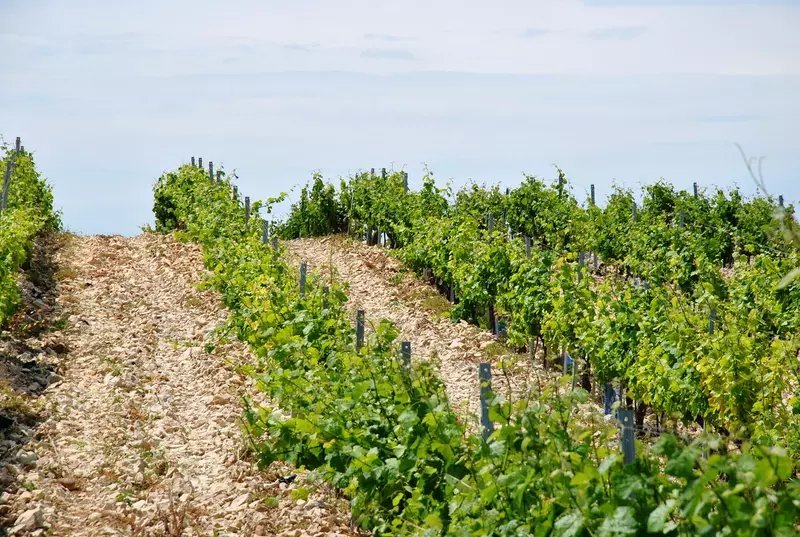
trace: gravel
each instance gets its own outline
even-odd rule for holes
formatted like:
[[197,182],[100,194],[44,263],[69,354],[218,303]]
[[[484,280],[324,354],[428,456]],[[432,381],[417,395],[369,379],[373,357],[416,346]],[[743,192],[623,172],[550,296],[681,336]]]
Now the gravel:
[[[195,288],[203,273],[201,253],[196,246],[180,244],[168,236],[146,234],[133,238],[114,236],[74,236],[58,255],[59,264],[73,274],[60,282],[60,302],[69,319],[67,328],[55,334],[59,374],[53,374],[38,401],[46,420],[31,431],[22,429],[29,441],[14,463],[0,467],[0,477],[26,486],[1,499],[18,534],[50,533],[54,535],[95,536],[180,534],[184,536],[351,535],[348,505],[327,486],[307,481],[307,475],[279,462],[260,472],[246,447],[241,425],[242,396],[251,396],[256,404],[264,402],[251,380],[236,373],[235,365],[254,359],[244,343],[217,345],[213,355],[205,352],[205,343],[217,343],[209,333],[225,321],[227,313],[216,294]],[[291,490],[301,486],[315,489],[308,499],[321,507],[311,510],[291,498]],[[277,483],[278,475],[299,474],[289,486]],[[264,502],[278,496],[278,506]]]

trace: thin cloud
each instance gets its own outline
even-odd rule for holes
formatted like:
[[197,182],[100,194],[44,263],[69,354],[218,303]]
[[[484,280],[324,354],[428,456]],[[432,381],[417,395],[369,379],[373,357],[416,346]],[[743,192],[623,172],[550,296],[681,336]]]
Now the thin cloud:
[[294,43],[283,45],[284,50],[294,51],[309,52],[315,49],[320,45],[315,44],[313,45],[306,45]]
[[363,51],[362,50],[361,57],[370,59],[393,60],[414,61],[418,59],[414,54],[407,50],[403,49],[385,49],[371,48]]
[[401,36],[384,34],[365,34],[363,38],[370,40],[375,40],[387,42],[396,42],[413,41],[413,39]]
[[757,116],[743,115],[721,115],[717,116],[707,116],[698,118],[699,121],[706,123],[729,123],[748,122],[757,121],[761,119],[761,118]]
[[582,0],[585,5],[602,7],[607,6],[635,6],[652,7],[675,6],[722,6],[726,7],[751,5],[760,7],[765,5],[784,6],[797,6],[797,0]]
[[519,37],[528,38],[534,38],[542,36],[551,33],[551,31],[546,29],[534,28],[528,28],[521,33]]
[[647,28],[643,26],[622,26],[616,27],[599,28],[591,31],[585,35],[591,39],[600,40],[631,40],[641,36],[646,32]]

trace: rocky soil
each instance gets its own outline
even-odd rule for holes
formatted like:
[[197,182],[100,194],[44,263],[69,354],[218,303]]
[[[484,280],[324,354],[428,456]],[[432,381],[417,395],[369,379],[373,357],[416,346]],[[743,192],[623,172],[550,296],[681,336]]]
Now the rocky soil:
[[[210,355],[205,344],[217,342],[212,331],[226,320],[226,312],[215,293],[195,288],[202,275],[202,256],[197,248],[154,233],[131,238],[115,236],[71,237],[57,254],[60,294],[50,313],[57,316],[49,331],[8,338],[0,348],[3,384],[0,441],[0,524],[12,535],[153,536],[350,535],[348,505],[329,488],[305,481],[307,477],[280,463],[259,472],[248,449],[240,422],[244,395],[260,400],[250,380],[238,373],[236,365],[253,358],[241,342],[216,346]],[[315,490],[306,500],[292,498],[291,491],[301,486]]]

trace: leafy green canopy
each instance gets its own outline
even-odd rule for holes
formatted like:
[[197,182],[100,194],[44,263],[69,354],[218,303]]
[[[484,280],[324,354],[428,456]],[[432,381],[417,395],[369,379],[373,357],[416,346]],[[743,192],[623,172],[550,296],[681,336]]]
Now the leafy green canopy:
[[[796,334],[800,332],[800,283],[777,289],[782,276],[800,264],[798,252],[769,226],[776,206],[769,198],[744,199],[736,189],[727,194],[717,189],[711,197],[677,190],[663,180],[643,188],[642,201],[637,203],[633,191],[616,187],[602,208],[589,203],[583,208],[572,195],[565,174],[560,170],[552,185],[527,175],[521,185],[505,194],[498,188],[470,184],[456,191],[437,188],[429,173],[420,192],[403,190],[403,175],[393,171],[383,178],[364,173],[340,182],[338,193],[340,213],[346,216],[335,229],[318,220],[317,234],[335,232],[349,227],[356,234],[378,230],[387,232],[395,254],[418,272],[428,269],[455,291],[458,301],[450,315],[485,325],[489,307],[510,318],[509,333],[512,343],[525,347],[540,339],[548,349],[567,349],[596,380],[621,384],[628,395],[671,420],[702,423],[723,434],[788,445],[793,456],[800,457],[800,405]],[[596,273],[578,265],[578,253],[596,251],[605,266]],[[294,205],[289,222],[315,212],[312,199],[302,206]],[[278,231],[285,239],[298,236],[289,225],[278,225]],[[708,333],[710,311],[716,311],[715,331]],[[528,258],[522,236],[529,236],[532,247]],[[315,189],[323,190],[321,177],[315,176]],[[634,289],[632,277],[647,284]],[[333,186],[323,187],[330,201]],[[789,218],[794,208],[782,209]]]
[[[254,448],[262,466],[281,459],[305,468],[339,488],[350,498],[354,523],[379,535],[541,536],[684,535],[795,535],[800,521],[800,484],[795,478],[792,460],[784,450],[743,443],[742,454],[713,453],[705,460],[699,444],[685,445],[664,435],[651,450],[642,450],[635,464],[623,465],[610,427],[578,421],[575,409],[588,395],[579,389],[564,396],[543,392],[534,400],[511,402],[492,396],[490,417],[500,425],[487,444],[455,415],[431,364],[406,364],[397,352],[397,329],[385,320],[377,324],[360,351],[354,347],[355,334],[346,307],[346,289],[327,274],[310,274],[305,295],[300,297],[297,270],[283,261],[283,253],[261,243],[261,230],[254,224],[245,229],[243,210],[227,181],[212,183],[202,171],[186,166],[162,176],[155,185],[157,228],[200,243],[210,275],[206,284],[217,289],[232,312],[229,329],[252,347],[256,359],[247,369],[271,402],[265,406],[247,404],[246,417]],[[430,204],[431,218],[458,217],[428,182],[427,190],[411,195],[412,204]],[[543,270],[508,247],[512,266],[526,265],[525,281],[540,282]],[[463,218],[464,235],[486,239],[486,231]],[[568,277],[572,267],[552,256],[553,270]],[[415,239],[402,224],[397,223],[397,240]],[[575,285],[573,293],[584,293],[584,285]],[[298,489],[294,496],[303,497],[309,491]]]
[[16,283],[20,268],[28,258],[36,235],[43,231],[60,229],[61,224],[59,214],[53,210],[53,197],[51,188],[36,170],[33,155],[26,151],[15,152],[13,148],[4,143],[0,147],[0,200],[7,166],[11,166],[8,199],[8,208],[0,213],[0,326],[4,326],[18,306],[19,296]]

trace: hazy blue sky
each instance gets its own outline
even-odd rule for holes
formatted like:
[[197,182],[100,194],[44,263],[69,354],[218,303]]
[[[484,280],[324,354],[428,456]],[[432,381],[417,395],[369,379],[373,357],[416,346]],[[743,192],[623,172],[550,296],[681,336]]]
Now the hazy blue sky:
[[755,191],[733,142],[738,140],[752,155],[766,155],[764,170],[769,187],[794,202],[800,195],[800,1],[587,0],[397,1],[372,0],[275,2],[254,0],[202,1],[0,0],[0,131],[8,141],[20,135],[51,182],[68,227],[84,233],[136,233],[139,225],[151,221],[151,185],[158,175],[195,155],[238,171],[240,190],[254,198],[271,196],[307,180],[314,169],[330,176],[381,166],[407,169],[412,186],[418,184],[425,162],[440,180],[518,183],[524,172],[552,178],[554,162],[566,171],[581,198],[592,182],[602,197],[614,181],[631,187],[663,177],[679,186],[740,184],[747,193]]

